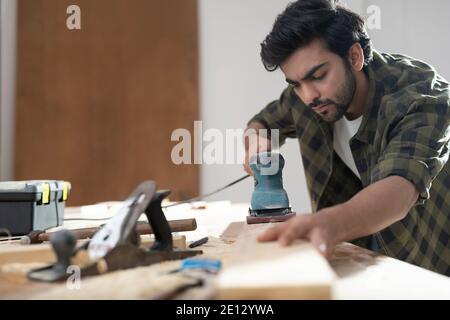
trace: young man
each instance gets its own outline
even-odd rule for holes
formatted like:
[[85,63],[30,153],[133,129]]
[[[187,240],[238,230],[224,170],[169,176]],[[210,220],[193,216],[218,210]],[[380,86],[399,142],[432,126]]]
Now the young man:
[[[247,129],[279,129],[281,144],[287,138],[298,138],[314,215],[301,215],[270,229],[259,237],[260,241],[279,241],[283,245],[289,245],[296,238],[308,239],[326,256],[330,255],[334,246],[341,241],[351,241],[356,244],[446,275],[450,277],[450,170],[448,145],[450,137],[450,105],[449,85],[433,68],[425,63],[403,55],[379,53],[373,49],[361,17],[330,0],[300,0],[291,4],[277,19],[272,30],[262,44],[261,56],[266,70],[273,71],[280,67],[289,85],[279,99],[271,103],[249,121]],[[258,140],[246,139],[246,169],[249,173],[248,160],[254,153],[270,149],[270,141],[260,136]]]

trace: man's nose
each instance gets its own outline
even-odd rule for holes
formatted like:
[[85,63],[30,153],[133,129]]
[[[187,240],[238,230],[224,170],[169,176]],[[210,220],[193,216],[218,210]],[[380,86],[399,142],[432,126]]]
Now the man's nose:
[[318,90],[313,86],[308,84],[304,84],[301,88],[300,93],[300,97],[302,100],[306,105],[310,105],[312,103],[317,100],[320,100],[320,94]]

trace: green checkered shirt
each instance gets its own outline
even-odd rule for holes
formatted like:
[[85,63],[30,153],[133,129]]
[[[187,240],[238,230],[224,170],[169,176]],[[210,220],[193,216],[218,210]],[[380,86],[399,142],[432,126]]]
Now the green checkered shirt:
[[379,251],[389,256],[450,276],[450,168],[448,143],[450,138],[450,104],[449,85],[430,65],[403,55],[379,53],[375,51],[373,60],[365,70],[369,80],[369,91],[361,125],[357,133],[349,142],[361,180],[348,168],[333,150],[333,125],[326,122],[299,99],[291,86],[285,89],[279,99],[269,104],[248,122],[259,122],[269,129],[280,129],[280,145],[288,138],[298,138],[313,212],[347,201],[364,187],[393,175],[404,177],[413,183],[420,193],[419,200],[404,219],[371,236],[354,240],[354,244]]

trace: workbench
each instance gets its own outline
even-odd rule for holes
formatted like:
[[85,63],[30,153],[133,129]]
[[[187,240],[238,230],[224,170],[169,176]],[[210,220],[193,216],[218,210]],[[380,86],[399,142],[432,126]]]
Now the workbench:
[[[206,286],[185,290],[175,295],[171,293],[184,280],[188,286],[190,281],[169,272],[179,267],[179,261],[170,261],[149,266],[114,272],[94,277],[83,279],[79,288],[68,289],[66,284],[54,284],[31,282],[25,276],[25,272],[39,264],[34,263],[8,264],[0,265],[0,298],[5,299],[164,299],[214,299],[214,292]],[[345,299],[450,299],[450,278],[392,258],[346,243],[338,245],[329,263],[337,276],[332,285],[332,299],[340,300]],[[228,260],[243,226],[248,210],[248,204],[232,204],[227,201],[205,203],[205,207],[193,208],[189,203],[167,209],[166,216],[168,220],[196,218],[198,228],[193,231],[178,233],[178,235],[185,236],[188,243],[208,236],[210,241],[197,248],[204,251],[204,257],[219,259],[224,263]],[[98,218],[103,216],[94,210],[86,211],[80,215],[80,210],[76,208],[67,208],[66,217]],[[64,227],[88,227],[101,224],[99,221],[67,221]]]

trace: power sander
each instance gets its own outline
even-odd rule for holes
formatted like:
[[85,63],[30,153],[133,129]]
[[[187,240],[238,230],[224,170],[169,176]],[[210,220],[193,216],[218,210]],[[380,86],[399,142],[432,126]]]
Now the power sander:
[[285,162],[283,156],[276,152],[262,152],[252,156],[249,161],[250,168],[252,169],[255,182],[255,188],[251,200],[251,206],[247,219],[247,223],[251,224],[275,222],[280,222],[285,221],[295,216],[290,207],[288,196],[283,187],[282,178],[282,172]]

